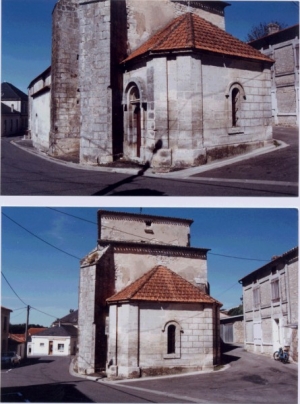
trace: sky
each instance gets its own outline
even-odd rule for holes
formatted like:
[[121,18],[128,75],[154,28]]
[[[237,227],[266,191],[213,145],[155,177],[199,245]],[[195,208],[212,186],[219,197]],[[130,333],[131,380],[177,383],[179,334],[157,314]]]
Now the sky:
[[[28,84],[37,76],[49,67],[51,63],[51,16],[56,0],[2,0],[2,74],[1,82],[5,81],[11,83],[27,94]],[[248,33],[254,25],[264,22],[268,23],[275,20],[291,26],[299,22],[299,11],[296,2],[284,1],[234,1],[228,1],[231,5],[225,9],[226,31],[244,41]]]
[[[41,207],[2,207],[2,278],[1,291],[2,305],[13,310],[11,317],[11,324],[26,323],[26,306],[31,305],[29,323],[49,326],[55,319],[67,315],[70,309],[78,309],[79,261],[97,246],[97,208]],[[223,308],[229,309],[241,304],[242,288],[238,281],[244,276],[269,262],[273,256],[282,254],[298,245],[298,210],[290,208],[155,208],[143,207],[141,213],[146,214],[193,219],[191,229],[191,246],[211,249],[208,253],[208,279],[212,296],[223,303]],[[111,208],[101,207],[101,209],[129,212],[139,214],[141,208]]]

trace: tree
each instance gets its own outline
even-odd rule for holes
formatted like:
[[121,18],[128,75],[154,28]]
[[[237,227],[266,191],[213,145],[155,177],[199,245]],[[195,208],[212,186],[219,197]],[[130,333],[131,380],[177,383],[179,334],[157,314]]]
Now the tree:
[[270,24],[274,24],[278,25],[279,30],[281,30],[287,27],[287,24],[286,24],[282,22],[275,21],[269,22],[271,23],[262,22],[254,26],[252,26],[252,28],[249,33],[248,33],[246,38],[246,42],[250,42],[260,38],[268,35],[269,33],[268,25]]
[[[26,325],[27,324],[23,323],[21,324],[10,324],[9,327],[9,332],[12,334],[23,334],[25,333]],[[37,324],[30,324],[29,323],[28,328],[45,328],[44,326]]]
[[228,315],[231,316],[233,316],[243,314],[243,306],[242,304],[237,307],[233,308],[228,311]]

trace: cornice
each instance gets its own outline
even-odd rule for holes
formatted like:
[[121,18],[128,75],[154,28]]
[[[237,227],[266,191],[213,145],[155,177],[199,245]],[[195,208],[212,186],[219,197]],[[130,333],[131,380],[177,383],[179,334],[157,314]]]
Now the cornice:
[[144,243],[139,243],[119,241],[105,240],[98,240],[98,245],[104,247],[110,245],[114,250],[114,252],[125,253],[160,255],[166,255],[171,254],[172,256],[183,257],[189,257],[207,259],[207,253],[210,249],[179,246],[167,245]]

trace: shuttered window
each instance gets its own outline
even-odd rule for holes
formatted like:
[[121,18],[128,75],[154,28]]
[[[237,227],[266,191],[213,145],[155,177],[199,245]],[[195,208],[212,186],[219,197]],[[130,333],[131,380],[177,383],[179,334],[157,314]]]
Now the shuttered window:
[[276,301],[280,300],[279,284],[279,280],[278,279],[271,281],[271,289],[272,297],[272,301]]

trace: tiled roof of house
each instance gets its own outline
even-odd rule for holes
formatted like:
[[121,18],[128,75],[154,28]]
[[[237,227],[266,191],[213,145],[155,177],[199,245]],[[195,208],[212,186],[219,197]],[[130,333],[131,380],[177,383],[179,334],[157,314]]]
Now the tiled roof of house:
[[29,336],[37,334],[47,329],[46,327],[41,327],[37,328],[29,328],[28,330],[28,334]]
[[140,300],[147,301],[152,301],[186,303],[215,303],[221,306],[222,304],[208,295],[202,292],[188,281],[164,266],[159,265],[155,267],[144,275],[122,290],[106,300],[109,303],[124,301]]
[[2,83],[1,84],[1,96],[2,100],[22,100],[26,101],[28,100],[28,96],[23,92],[13,85],[10,83],[4,82]]
[[77,325],[78,323],[78,310],[73,310],[67,315],[59,319],[54,322],[53,321],[53,325],[57,325],[60,323],[61,325],[66,324],[72,324]]
[[298,246],[291,249],[279,256],[273,257],[273,259],[269,262],[263,266],[248,274],[239,280],[240,284],[247,280],[252,278],[254,276],[258,275],[260,271],[261,271],[269,267],[271,267],[275,264],[283,260],[287,260],[294,259],[298,257]]
[[14,334],[10,333],[9,336],[10,339],[17,342],[18,343],[25,343],[25,334]]
[[20,112],[13,109],[5,104],[1,102],[1,114],[4,115],[9,115],[16,116],[20,115]]
[[164,28],[155,34],[141,46],[130,54],[123,62],[126,62],[138,57],[145,55],[151,52],[158,53],[169,51],[192,50],[205,51],[242,58],[273,62],[273,60],[258,51],[249,45],[243,42],[204,19],[192,13],[186,13],[174,19]]
[[48,328],[37,334],[34,336],[77,336],[78,331],[77,328],[71,325],[64,325],[62,326],[57,326]]

